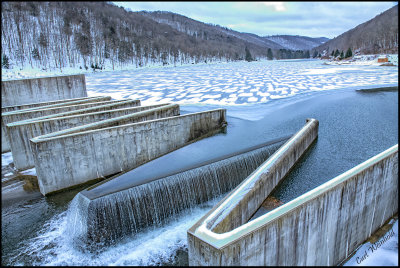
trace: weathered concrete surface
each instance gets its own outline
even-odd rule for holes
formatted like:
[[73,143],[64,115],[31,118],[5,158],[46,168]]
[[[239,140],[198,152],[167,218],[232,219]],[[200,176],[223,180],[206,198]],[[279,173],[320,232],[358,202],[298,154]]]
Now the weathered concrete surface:
[[8,106],[26,104],[37,102],[42,102],[83,97],[87,97],[85,77],[82,73],[78,75],[60,76],[39,78],[4,81],[1,82],[1,92],[2,106]]
[[223,200],[192,227],[188,230],[189,258],[190,265],[249,265],[276,266],[285,265],[296,266],[337,265],[351,253],[389,218],[398,211],[398,145],[396,145],[329,181],[270,212],[234,229],[217,232],[211,228],[221,213],[221,208],[228,206],[231,199],[232,193]]
[[[135,117],[131,115],[107,120],[41,136],[31,139],[39,185],[41,193],[45,194],[83,183],[90,180],[132,169],[142,164],[213,133],[223,127],[226,123],[226,109],[221,109],[215,110],[136,123],[131,123]],[[161,115],[153,116],[155,119]],[[161,106],[160,111],[165,108]]]
[[[32,118],[48,114],[55,113],[62,111],[63,110],[57,111],[57,109],[61,109],[64,107],[70,107],[65,110],[81,109],[87,107],[99,105],[101,101],[106,105],[105,101],[110,101],[112,97],[106,96],[103,97],[94,97],[77,99],[73,99],[50,102],[37,103],[24,105],[14,106],[9,106],[2,109],[1,123],[2,143],[2,153],[10,151],[11,149],[9,138],[7,134],[6,124],[13,122]],[[80,104],[81,106],[77,106]]]
[[[41,119],[35,118],[31,120],[18,121],[6,125],[8,135],[13,138],[10,141],[14,163],[15,167],[20,170],[30,168],[34,166],[34,163],[30,139],[34,137],[75,127],[108,119],[136,113],[166,105],[164,104],[149,106],[135,106],[139,103],[135,101],[124,101],[110,105],[104,105],[90,108],[52,115],[53,117]],[[179,107],[174,110],[173,115],[179,114]],[[138,116],[137,120],[141,121],[143,117]],[[109,107],[106,109],[97,107]],[[97,110],[97,112],[91,112]]]

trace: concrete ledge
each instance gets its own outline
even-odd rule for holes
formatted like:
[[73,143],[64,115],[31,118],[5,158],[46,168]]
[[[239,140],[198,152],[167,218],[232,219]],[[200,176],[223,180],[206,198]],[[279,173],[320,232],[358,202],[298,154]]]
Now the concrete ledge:
[[7,132],[11,138],[11,148],[15,167],[20,170],[30,168],[34,166],[34,163],[30,139],[39,136],[91,123],[135,113],[163,106],[167,104],[148,106],[137,106],[138,101],[134,100],[126,101],[127,100],[114,103],[110,106],[110,104],[104,105],[47,116],[21,121],[14,122],[6,125]]
[[[7,134],[6,124],[13,122],[32,118],[62,111],[56,109],[62,107],[70,107],[65,110],[83,109],[82,108],[99,105],[101,101],[107,101],[111,100],[111,97],[105,97],[95,97],[63,100],[48,102],[33,103],[24,105],[13,106],[9,106],[2,108],[1,119],[1,153],[11,151],[11,147],[9,138]],[[35,114],[34,111],[39,111]],[[95,104],[88,104],[90,103],[97,103]],[[78,106],[79,104],[84,106]]]
[[[136,118],[132,115],[124,116],[61,131],[41,136],[31,139],[36,169],[41,193],[45,194],[73,185],[77,185],[89,180],[114,174],[124,170],[130,170],[144,163],[204,137],[214,131],[223,127],[226,123],[226,110],[219,109],[210,111],[152,120],[139,123],[129,123]],[[155,114],[153,118],[160,117],[162,112],[169,106],[159,108],[160,114]]]
[[1,92],[2,106],[8,106],[26,104],[34,102],[42,102],[74,98],[87,97],[85,78],[83,74],[74,75],[50,77],[3,81],[1,83]]
[[211,229],[212,224],[223,209],[233,202],[231,198],[235,192],[222,201],[188,230],[189,256],[190,265],[299,265],[337,265],[351,253],[389,218],[398,210],[398,144],[388,149],[316,188],[258,218],[244,224],[234,229],[221,233],[216,232]]

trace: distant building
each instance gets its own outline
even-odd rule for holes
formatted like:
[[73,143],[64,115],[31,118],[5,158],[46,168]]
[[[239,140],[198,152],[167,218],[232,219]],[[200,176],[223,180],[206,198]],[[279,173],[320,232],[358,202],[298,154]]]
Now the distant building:
[[383,63],[388,62],[388,57],[385,55],[380,55],[378,58],[378,63]]

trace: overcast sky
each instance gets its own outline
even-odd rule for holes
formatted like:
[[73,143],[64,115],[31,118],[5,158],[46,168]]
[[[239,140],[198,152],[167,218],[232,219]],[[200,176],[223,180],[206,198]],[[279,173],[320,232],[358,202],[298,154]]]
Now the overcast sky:
[[369,20],[397,4],[397,2],[349,2],[346,1],[342,2],[112,2],[131,11],[157,11],[157,10],[173,12],[206,23],[217,24],[241,32],[253,33],[261,36],[281,34],[296,35],[300,35],[312,37],[324,37],[333,38],[355,27],[360,24]]

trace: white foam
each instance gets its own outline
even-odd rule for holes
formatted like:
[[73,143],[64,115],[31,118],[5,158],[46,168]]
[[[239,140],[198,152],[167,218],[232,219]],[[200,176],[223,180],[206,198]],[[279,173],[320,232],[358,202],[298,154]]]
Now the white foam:
[[[45,224],[41,231],[39,231],[35,237],[23,243],[19,249],[17,255],[12,258],[13,265],[22,265],[81,266],[93,265],[98,266],[130,265],[134,266],[141,265],[145,266],[152,265],[157,265],[171,260],[179,249],[187,249],[187,230],[218,202],[223,197],[221,196],[190,210],[183,212],[179,218],[162,227],[153,228],[137,234],[129,238],[124,239],[116,245],[103,248],[103,251],[99,253],[92,253],[81,250],[74,242],[67,228],[68,221],[67,219],[68,211],[65,211],[55,216]],[[19,263],[17,262],[27,255],[31,259],[35,260],[34,263]]]

